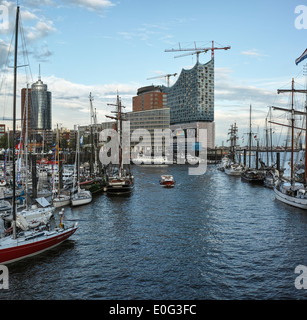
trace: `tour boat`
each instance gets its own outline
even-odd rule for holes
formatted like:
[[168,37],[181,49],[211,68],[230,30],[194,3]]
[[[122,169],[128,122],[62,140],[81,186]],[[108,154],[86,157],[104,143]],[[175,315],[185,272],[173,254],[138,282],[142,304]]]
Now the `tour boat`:
[[172,175],[162,175],[160,180],[160,184],[162,187],[171,188],[175,186],[175,181]]

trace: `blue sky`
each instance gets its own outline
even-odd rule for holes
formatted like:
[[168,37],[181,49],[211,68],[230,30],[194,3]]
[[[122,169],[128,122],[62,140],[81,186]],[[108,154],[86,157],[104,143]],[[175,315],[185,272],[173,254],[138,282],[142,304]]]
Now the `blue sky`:
[[[107,103],[115,103],[117,90],[127,108],[131,110],[132,99],[139,87],[151,84],[165,84],[165,78],[147,81],[147,78],[170,73],[180,73],[181,69],[191,67],[196,63],[194,55],[178,58],[173,58],[180,53],[168,53],[164,50],[177,47],[179,42],[186,46],[194,42],[209,47],[212,40],[223,46],[231,45],[231,50],[226,51],[220,50],[215,52],[215,102],[216,144],[226,143],[228,129],[235,120],[238,125],[240,138],[247,129],[249,105],[253,105],[253,129],[261,132],[268,110],[268,106],[273,104],[286,105],[288,98],[277,95],[277,89],[290,87],[291,77],[304,86],[303,69],[304,62],[297,66],[293,63],[307,47],[307,29],[299,30],[295,28],[295,8],[300,5],[305,5],[304,1],[289,0],[285,1],[267,0],[250,1],[160,0],[153,1],[142,0],[19,0],[32,75],[30,83],[37,80],[39,63],[41,67],[42,79],[47,85],[53,96],[53,126],[60,122],[63,127],[73,128],[74,124],[89,124],[89,91],[93,94],[99,122],[106,121],[105,114],[109,114],[111,110]],[[0,1],[0,4],[9,8],[10,29],[0,31],[0,62],[3,69],[7,48],[11,38],[16,5],[16,1]],[[210,59],[210,52],[200,57],[200,62],[205,63]],[[20,86],[25,86],[25,78],[21,75],[19,79]],[[3,106],[3,113],[8,112],[9,107]],[[170,78],[173,83],[177,78]]]

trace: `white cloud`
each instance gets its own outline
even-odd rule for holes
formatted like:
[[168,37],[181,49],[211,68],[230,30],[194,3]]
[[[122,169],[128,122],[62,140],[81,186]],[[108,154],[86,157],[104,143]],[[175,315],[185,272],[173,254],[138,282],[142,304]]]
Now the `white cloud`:
[[85,8],[91,11],[95,11],[100,12],[104,9],[106,9],[115,6],[115,4],[108,0],[72,0],[66,1],[68,0],[63,0],[63,2],[69,5],[77,6]]
[[254,49],[249,49],[251,50],[243,51],[242,50],[241,54],[252,57],[257,57],[257,58],[266,56],[268,56],[264,54],[259,51],[260,50]]
[[30,27],[30,31],[27,33],[27,37],[30,41],[34,41],[45,37],[49,35],[51,33],[55,32],[56,30],[53,26],[53,22],[49,20],[44,20],[46,21],[38,21],[34,27]]

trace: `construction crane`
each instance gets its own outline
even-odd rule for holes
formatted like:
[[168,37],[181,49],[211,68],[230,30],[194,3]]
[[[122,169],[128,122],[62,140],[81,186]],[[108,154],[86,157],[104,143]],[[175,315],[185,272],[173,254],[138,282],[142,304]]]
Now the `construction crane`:
[[176,73],[172,74],[170,74],[158,76],[150,78],[147,78],[147,80],[153,79],[166,77],[167,79],[167,84],[169,88],[170,82],[170,78],[171,76],[175,76],[178,74]]
[[[166,49],[165,52],[169,52],[188,51],[195,51],[191,54],[197,54],[197,58],[198,57],[200,53],[204,52],[205,53],[211,50],[211,57],[213,60],[214,56],[214,51],[217,50],[228,50],[232,48],[230,46],[224,47],[215,47],[214,45],[214,41],[212,41],[212,47],[198,47],[196,44],[196,42],[194,42],[194,48],[182,48],[180,42],[179,44],[179,48],[177,49],[174,48],[170,49]],[[185,55],[190,55],[188,54],[187,54]],[[180,56],[185,56],[183,55],[182,55]],[[179,56],[178,56],[176,57],[181,57]]]
[[190,53],[183,54],[181,55],[173,57],[176,58],[183,57],[185,56],[192,55],[196,54],[197,56],[197,62],[199,62],[199,55],[202,53],[206,53],[210,50],[206,49],[204,50],[197,51]]

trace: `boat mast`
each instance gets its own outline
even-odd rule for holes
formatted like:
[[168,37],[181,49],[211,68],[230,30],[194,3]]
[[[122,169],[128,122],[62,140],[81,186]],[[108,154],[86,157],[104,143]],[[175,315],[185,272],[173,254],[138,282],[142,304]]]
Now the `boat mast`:
[[294,131],[295,127],[294,124],[295,118],[295,114],[302,115],[307,115],[307,113],[295,110],[294,109],[294,94],[295,92],[299,93],[303,93],[307,94],[307,90],[300,90],[294,89],[294,80],[292,77],[292,89],[288,89],[284,90],[278,89],[277,92],[278,94],[286,92],[292,92],[291,108],[290,110],[273,106],[273,109],[278,110],[287,111],[291,113],[291,184],[295,183],[294,182],[294,170],[293,165],[294,143]]
[[16,171],[15,156],[16,134],[16,102],[17,80],[17,60],[18,38],[18,34],[19,12],[19,6],[17,6],[16,17],[15,34],[14,67],[14,82],[13,103],[13,160],[12,158],[13,164],[13,196],[12,200],[13,212],[13,238],[16,239],[16,201],[15,197],[16,187]]
[[307,69],[307,64],[306,64],[304,69],[305,73],[306,90],[305,101],[305,114],[306,112],[305,119],[305,153],[305,158],[304,175],[305,179],[304,180],[306,186],[307,184]]
[[251,116],[252,107],[250,104],[250,126],[249,141],[249,168],[251,168],[251,141],[252,131]]

